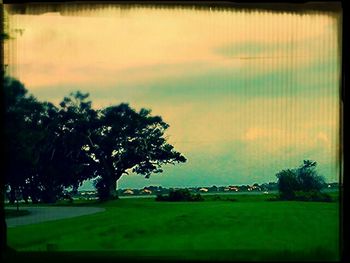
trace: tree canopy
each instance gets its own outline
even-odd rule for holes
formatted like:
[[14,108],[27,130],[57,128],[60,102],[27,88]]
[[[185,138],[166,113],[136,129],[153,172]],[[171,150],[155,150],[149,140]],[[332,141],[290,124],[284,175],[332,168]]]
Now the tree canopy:
[[171,164],[185,162],[186,158],[174,149],[172,145],[168,144],[164,136],[164,132],[170,126],[164,122],[160,116],[150,116],[151,110],[142,109],[138,112],[133,109],[127,104],[124,103],[117,106],[112,106],[104,109],[98,112],[98,118],[90,131],[88,136],[89,142],[86,146],[86,150],[96,160],[98,168],[96,172],[99,177],[96,182],[96,186],[99,192],[101,199],[116,197],[116,181],[124,174],[131,172],[143,175],[148,179],[152,173],[160,173],[163,171],[161,167],[165,164]]
[[77,91],[64,98],[61,103],[57,106],[49,102],[40,102],[34,96],[29,95],[23,84],[15,79],[5,76],[4,81],[5,129],[5,150],[8,157],[5,182],[11,189],[10,201],[14,201],[14,190],[21,191],[26,201],[30,197],[33,201],[54,202],[61,196],[64,188],[72,187],[75,191],[84,180],[95,178],[96,186],[101,200],[116,198],[116,182],[122,175],[132,172],[149,178],[152,173],[161,173],[163,164],[184,163],[187,159],[166,141],[165,132],[169,125],[163,121],[160,116],[152,116],[149,109],[134,110],[126,103],[96,110],[92,108],[92,102],[88,100],[89,94]]
[[298,192],[318,192],[325,186],[325,181],[323,177],[319,175],[316,170],[317,162],[309,160],[304,160],[302,165],[300,167],[293,169],[289,169],[283,170],[277,173],[276,176],[278,179],[278,188],[282,199],[291,200],[295,199]]

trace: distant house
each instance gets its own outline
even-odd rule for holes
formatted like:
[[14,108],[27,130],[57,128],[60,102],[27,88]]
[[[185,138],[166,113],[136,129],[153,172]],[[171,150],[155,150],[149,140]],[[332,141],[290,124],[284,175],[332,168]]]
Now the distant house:
[[208,192],[208,189],[206,188],[200,188],[199,191],[202,192]]
[[261,188],[258,186],[253,185],[251,188],[253,189],[251,190],[261,191]]
[[135,193],[130,189],[128,189],[126,190],[122,193],[127,194],[131,194],[131,195]]
[[147,194],[151,194],[152,192],[152,191],[148,189],[144,189],[140,192]]
[[239,189],[237,187],[233,186],[229,186],[229,191],[239,191]]

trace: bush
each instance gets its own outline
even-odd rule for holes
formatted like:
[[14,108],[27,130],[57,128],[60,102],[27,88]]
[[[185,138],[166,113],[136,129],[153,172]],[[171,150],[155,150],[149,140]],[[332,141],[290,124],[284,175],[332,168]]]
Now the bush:
[[302,191],[296,191],[295,194],[295,200],[300,201],[311,201],[328,202],[332,202],[332,199],[330,195],[329,194],[316,191],[310,191],[306,192]]
[[282,198],[281,199],[280,195],[273,195],[265,200],[270,201],[280,201]]
[[216,201],[233,201],[231,202],[239,201],[235,198],[229,197],[221,195],[218,195],[216,194],[210,197],[208,197],[209,200]]
[[199,194],[194,194],[196,195],[191,194],[189,190],[187,189],[180,189],[178,190],[172,190],[170,191],[168,196],[164,196],[160,194],[157,195],[156,200],[157,201],[198,201],[202,201],[203,199],[203,197]]
[[74,201],[72,196],[67,191],[63,191],[62,194],[59,195],[59,199],[62,200],[67,200],[69,204],[70,203],[74,203],[72,202]]
[[328,195],[320,192],[325,185],[325,181],[323,177],[318,175],[317,171],[315,169],[317,163],[309,160],[304,160],[304,164],[299,167],[300,168],[283,170],[276,175],[278,179],[279,198],[283,200],[293,200],[314,201],[327,200],[332,199]]

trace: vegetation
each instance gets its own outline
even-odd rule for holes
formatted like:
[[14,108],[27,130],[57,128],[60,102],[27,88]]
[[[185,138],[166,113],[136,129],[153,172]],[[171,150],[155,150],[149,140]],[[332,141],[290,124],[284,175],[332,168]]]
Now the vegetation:
[[66,196],[63,189],[73,187],[73,192],[77,190],[84,180],[95,178],[98,192],[101,200],[116,198],[116,181],[123,175],[130,171],[143,175],[147,178],[153,173],[160,173],[162,165],[185,162],[186,158],[174,149],[164,138],[164,132],[169,127],[160,116],[151,116],[151,111],[143,108],[138,112],[131,108],[126,103],[97,110],[93,109],[87,99],[89,95],[78,92],[72,93],[61,102],[58,107],[48,102],[41,102],[32,96],[27,94],[27,90],[18,80],[5,76],[3,81],[4,85],[5,123],[5,142],[6,170],[5,183],[10,189],[9,199],[12,204],[20,195],[27,203],[30,197],[34,204],[40,200],[46,203],[54,203],[59,198]]
[[173,202],[182,201],[203,201],[203,199],[201,195],[199,194],[193,194],[187,189],[179,189],[177,190],[170,190],[169,194],[167,196],[165,195],[157,195],[156,200],[157,201],[175,201]]
[[99,174],[96,184],[100,199],[106,199],[116,197],[116,181],[124,174],[128,174],[127,170],[144,175],[147,179],[153,173],[158,173],[162,172],[161,166],[164,164],[173,164],[176,162],[184,162],[187,160],[178,152],[174,151],[173,146],[167,143],[164,137],[164,132],[169,126],[158,116],[150,116],[150,110],[142,109],[137,113],[126,104],[122,104],[118,106],[109,107],[101,111],[97,127],[88,138],[90,139],[89,149],[99,161],[99,167],[96,172]]
[[330,201],[331,199],[329,195],[325,193],[321,193],[321,189],[325,186],[325,182],[324,178],[317,173],[316,168],[317,163],[313,161],[308,160],[304,160],[303,164],[299,168],[283,170],[276,175],[278,179],[278,187],[281,200],[291,200],[314,201]]
[[296,191],[295,194],[295,200],[300,201],[316,201],[331,202],[332,200],[331,196],[329,194],[320,192],[318,191],[306,191],[308,192],[300,191]]
[[130,198],[101,203],[84,201],[81,205],[86,206],[97,206],[106,208],[105,212],[86,216],[17,227],[8,229],[8,242],[11,247],[19,251],[46,251],[49,244],[53,244],[58,251],[94,251],[94,253],[106,251],[122,255],[128,254],[130,258],[139,256],[160,257],[166,259],[225,260],[323,260],[339,260],[339,207],[338,203],[281,201],[277,202],[266,202],[270,195],[233,195],[237,202],[213,200],[208,196],[204,196],[209,201],[199,202],[157,202],[152,198]]

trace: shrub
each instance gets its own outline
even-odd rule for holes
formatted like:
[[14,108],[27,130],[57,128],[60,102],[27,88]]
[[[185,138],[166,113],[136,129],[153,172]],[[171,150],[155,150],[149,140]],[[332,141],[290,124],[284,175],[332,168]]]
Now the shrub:
[[168,201],[166,200],[167,198],[168,197],[161,195],[163,194],[157,194],[156,199],[156,201]]
[[332,202],[332,199],[330,195],[326,193],[324,193],[317,191],[307,191],[309,192],[301,191],[296,191],[295,194],[295,200],[300,201],[311,201],[328,202]]
[[192,196],[192,200],[190,201],[203,201],[204,200],[202,196],[198,193],[199,194],[193,195]]
[[286,200],[293,200],[295,197],[294,191],[299,191],[301,190],[301,186],[298,182],[297,176],[295,171],[290,169],[287,170],[283,170],[276,175],[278,178],[278,186],[280,197],[281,199]]
[[63,192],[64,193],[60,194],[59,199],[62,200],[66,200],[70,203],[73,203],[74,200],[73,199],[71,195],[71,193],[70,195],[67,191],[63,191]]
[[157,195],[156,200],[157,201],[202,201],[203,199],[203,197],[199,194],[194,194],[196,195],[191,194],[189,190],[187,189],[180,189],[176,190],[171,190],[168,195],[169,196],[164,196],[160,194]]
[[319,175],[315,169],[317,163],[309,160],[304,160],[303,164],[299,168],[283,170],[276,174],[278,180],[279,198],[283,200],[301,200],[314,201],[327,200],[331,199],[329,196],[320,192],[325,185],[325,181],[323,177]]
[[209,196],[205,199],[212,201],[233,201],[231,202],[239,201],[235,198],[230,197],[228,196],[220,195],[214,194],[216,195]]

